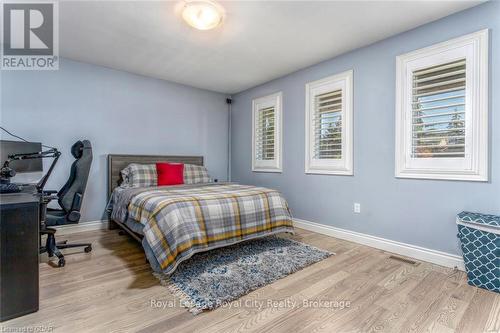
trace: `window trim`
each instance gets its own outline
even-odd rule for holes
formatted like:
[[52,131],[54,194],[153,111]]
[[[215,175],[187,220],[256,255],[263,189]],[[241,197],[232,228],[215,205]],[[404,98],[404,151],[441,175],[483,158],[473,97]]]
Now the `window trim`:
[[[267,172],[282,173],[282,92],[278,92],[269,95],[253,99],[252,102],[252,172]],[[275,107],[275,142],[274,146],[275,152],[275,156],[274,160],[263,161],[255,159],[257,155],[256,146],[256,125],[257,113],[260,108],[258,106],[262,104]]]
[[[488,65],[489,30],[485,29],[480,31],[401,55],[396,58],[396,93],[395,146],[395,177],[403,178],[474,181],[488,181],[489,148],[488,123]],[[446,57],[463,48],[468,48],[472,50],[469,55],[464,53],[467,62],[466,103],[466,119],[470,119],[466,124],[466,140],[471,139],[468,151],[466,147],[466,158],[451,163],[451,159],[436,159],[427,161],[419,165],[410,157],[411,145],[408,120],[408,114],[411,101],[408,85],[412,78],[411,64],[429,58],[443,59],[442,63],[448,61]],[[458,164],[462,164],[462,168],[458,168]],[[432,61],[429,66],[437,63]]]
[[[309,82],[305,85],[305,174],[311,174],[338,175],[353,175],[353,77],[353,69],[315,81]],[[342,86],[342,146],[342,159],[338,160],[330,159],[313,159],[314,140],[311,129],[312,123],[312,116],[314,112],[314,108],[312,104],[315,95],[319,94],[314,91],[326,86],[336,86],[338,85]]]

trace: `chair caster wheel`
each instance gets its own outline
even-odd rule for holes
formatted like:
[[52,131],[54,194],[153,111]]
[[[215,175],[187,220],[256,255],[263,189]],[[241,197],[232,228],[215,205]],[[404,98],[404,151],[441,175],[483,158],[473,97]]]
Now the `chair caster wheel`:
[[59,259],[58,263],[58,267],[64,267],[65,265],[65,260],[66,259],[63,258]]
[[118,235],[122,236],[126,235],[125,231],[121,230],[118,232]]
[[90,246],[88,246],[84,248],[85,253],[88,253],[92,251],[92,247]]

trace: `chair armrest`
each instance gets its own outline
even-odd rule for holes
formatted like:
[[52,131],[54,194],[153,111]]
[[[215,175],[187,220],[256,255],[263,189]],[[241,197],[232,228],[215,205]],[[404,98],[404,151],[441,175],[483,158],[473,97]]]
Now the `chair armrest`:
[[58,192],[57,190],[43,190],[43,194],[50,195],[50,194],[54,194]]
[[42,199],[45,203],[49,203],[50,201],[58,199],[57,195],[53,195],[59,191],[53,190],[43,190],[42,193]]
[[46,195],[46,192],[44,192],[42,198],[41,198],[44,203],[47,204],[51,201],[53,200],[57,200],[59,198],[55,195]]

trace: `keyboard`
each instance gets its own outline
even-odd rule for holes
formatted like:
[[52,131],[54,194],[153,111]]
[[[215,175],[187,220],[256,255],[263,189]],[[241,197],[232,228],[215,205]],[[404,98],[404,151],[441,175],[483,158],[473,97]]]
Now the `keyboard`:
[[17,184],[13,183],[9,183],[5,184],[0,184],[0,193],[17,193],[22,191],[23,187]]

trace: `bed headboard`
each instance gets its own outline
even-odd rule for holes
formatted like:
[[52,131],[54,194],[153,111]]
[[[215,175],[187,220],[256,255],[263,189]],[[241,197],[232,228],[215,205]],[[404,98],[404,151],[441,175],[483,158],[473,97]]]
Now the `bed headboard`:
[[131,163],[146,164],[152,164],[158,162],[169,162],[191,164],[204,166],[203,156],[182,156],[160,155],[131,155],[109,154],[108,157],[108,198],[109,198],[114,188],[118,186],[121,182],[121,170]]

